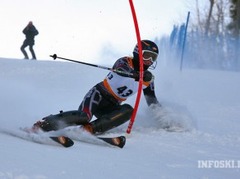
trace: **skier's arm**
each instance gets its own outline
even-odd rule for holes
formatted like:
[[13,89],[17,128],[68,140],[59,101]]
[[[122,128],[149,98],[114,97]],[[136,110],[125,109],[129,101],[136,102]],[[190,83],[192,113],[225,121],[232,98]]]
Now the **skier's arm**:
[[[127,57],[123,57],[123,58],[118,59],[113,66],[113,69],[115,69],[119,71],[125,72],[127,73],[116,73],[119,75],[124,77],[128,77],[133,78],[135,79],[135,75],[136,77],[138,76],[137,72],[134,71],[132,67],[130,67],[127,61]],[[133,74],[133,76],[131,75],[128,74]]]
[[162,106],[161,105],[158,101],[155,94],[154,87],[154,82],[152,82],[147,88],[143,89],[143,91],[146,101],[148,105],[149,106],[153,104],[158,106]]
[[35,28],[33,28],[34,34],[35,36],[39,34],[38,30],[34,27],[36,26],[32,26]]
[[34,36],[38,35],[39,33],[37,29],[36,30],[35,26],[31,26],[30,28],[29,26],[29,33]]
[[25,27],[22,32],[26,35],[28,30],[28,27]]

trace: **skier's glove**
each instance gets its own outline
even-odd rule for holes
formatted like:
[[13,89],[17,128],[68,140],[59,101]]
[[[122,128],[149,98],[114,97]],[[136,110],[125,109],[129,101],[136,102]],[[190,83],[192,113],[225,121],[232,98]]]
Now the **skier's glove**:
[[[151,83],[154,79],[154,75],[149,71],[144,71],[143,76],[143,81],[146,82],[150,82]],[[139,78],[140,76],[138,71],[134,71],[133,73],[134,75],[134,79],[137,81],[139,81]]]
[[146,82],[152,82],[154,79],[154,75],[149,71],[144,71],[143,77],[143,81]]

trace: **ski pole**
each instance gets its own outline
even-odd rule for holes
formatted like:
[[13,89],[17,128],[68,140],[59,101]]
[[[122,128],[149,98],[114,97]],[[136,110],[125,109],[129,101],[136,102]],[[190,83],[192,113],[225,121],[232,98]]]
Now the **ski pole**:
[[189,10],[187,17],[185,28],[184,36],[182,48],[181,55],[180,72],[181,71],[182,71],[183,62],[183,58],[185,46],[186,37],[187,33],[188,24],[189,22],[190,12]]
[[115,69],[99,65],[89,63],[80,61],[78,61],[71,59],[60,57],[59,57],[55,54],[49,56],[51,57],[55,60],[57,59],[61,59],[66,61],[75,62],[73,63],[78,63],[90,66],[99,68],[111,71],[119,74],[126,75],[129,77],[134,78],[136,77],[136,74],[122,71]]

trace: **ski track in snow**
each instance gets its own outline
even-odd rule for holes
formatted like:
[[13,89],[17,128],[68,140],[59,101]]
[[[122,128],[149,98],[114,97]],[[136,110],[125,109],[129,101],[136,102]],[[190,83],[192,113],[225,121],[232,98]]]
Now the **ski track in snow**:
[[[154,72],[156,79],[156,94],[162,105],[161,109],[152,106],[148,109],[143,96],[131,134],[127,137],[127,141],[124,148],[107,147],[99,141],[99,145],[94,144],[95,139],[84,133],[79,133],[73,130],[60,131],[77,140],[92,140],[93,144],[86,142],[75,142],[74,146],[67,148],[43,145],[21,140],[3,133],[4,131],[26,139],[35,136],[18,131],[19,127],[30,127],[33,123],[49,114],[54,114],[61,110],[68,110],[77,109],[83,97],[90,88],[105,77],[106,71],[89,67],[68,63],[45,61],[29,61],[13,59],[0,59],[0,71],[1,91],[0,95],[1,119],[0,140],[3,141],[0,147],[1,158],[0,179],[14,179],[79,178],[143,178],[160,178],[165,179],[180,178],[240,178],[240,167],[230,168],[198,168],[198,161],[204,160],[225,161],[233,160],[235,164],[239,161],[240,141],[239,123],[240,109],[240,97],[239,93],[240,81],[240,73],[205,70],[186,70],[182,72],[172,69],[162,69],[160,64]],[[108,132],[103,136],[110,136],[125,135],[128,123]],[[135,98],[133,97],[126,102],[134,106]],[[38,135],[36,140],[42,140]],[[50,134],[41,134],[45,136]]]

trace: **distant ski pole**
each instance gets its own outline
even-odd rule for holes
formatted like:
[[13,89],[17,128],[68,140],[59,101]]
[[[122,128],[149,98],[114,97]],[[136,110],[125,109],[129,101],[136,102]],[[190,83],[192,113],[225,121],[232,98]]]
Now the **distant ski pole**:
[[126,72],[111,68],[99,65],[89,63],[75,60],[62,57],[59,57],[55,54],[49,56],[52,57],[54,60],[59,59],[72,62],[76,63],[80,63],[81,64],[90,66],[99,68],[115,72],[116,73],[126,75],[130,77],[134,77],[133,78],[136,76],[132,73],[130,73]]
[[185,27],[184,38],[182,47],[181,56],[180,71],[182,71],[183,61],[184,51],[185,49],[185,45],[187,33],[188,24],[189,22],[190,12],[188,12],[186,23]]

